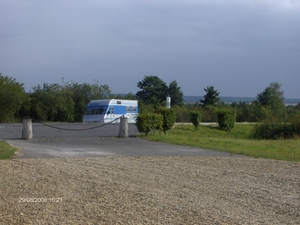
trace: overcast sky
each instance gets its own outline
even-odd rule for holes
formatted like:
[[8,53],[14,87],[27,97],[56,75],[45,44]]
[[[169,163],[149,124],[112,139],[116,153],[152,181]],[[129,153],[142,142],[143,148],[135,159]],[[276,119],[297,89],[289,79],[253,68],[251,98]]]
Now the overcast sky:
[[113,0],[53,0],[49,1],[33,0],[0,0],[0,72],[24,83],[26,90],[43,83],[62,83],[62,77],[66,81],[93,83],[95,79],[101,84],[107,84],[113,93],[137,93],[137,83],[147,75],[156,75],[168,84],[175,79],[185,95],[204,95],[206,86],[213,86],[219,91],[221,96],[246,97],[255,97],[265,89],[272,82],[279,82],[286,98],[300,98],[300,0],[294,0]]

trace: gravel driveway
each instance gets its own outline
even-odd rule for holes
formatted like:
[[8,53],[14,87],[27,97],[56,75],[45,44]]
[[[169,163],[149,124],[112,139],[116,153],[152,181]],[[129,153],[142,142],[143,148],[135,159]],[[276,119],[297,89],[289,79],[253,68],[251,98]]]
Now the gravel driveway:
[[[17,158],[0,161],[0,224],[129,224],[268,224],[272,225],[293,224],[300,224],[300,163],[243,157],[175,156],[119,156],[86,157],[26,158]],[[12,141],[19,141],[18,138],[13,138],[7,134],[13,135],[18,126],[14,128],[2,128],[1,138]],[[75,140],[75,137],[61,137],[56,133],[48,140]],[[35,141],[44,141],[43,132]],[[106,140],[112,137],[96,136]]]
[[232,157],[114,157],[108,156],[89,158],[65,158],[19,159],[0,161],[1,186],[0,209],[0,224],[268,224],[272,225],[299,224],[300,220],[300,177],[300,164],[296,163],[259,159]]

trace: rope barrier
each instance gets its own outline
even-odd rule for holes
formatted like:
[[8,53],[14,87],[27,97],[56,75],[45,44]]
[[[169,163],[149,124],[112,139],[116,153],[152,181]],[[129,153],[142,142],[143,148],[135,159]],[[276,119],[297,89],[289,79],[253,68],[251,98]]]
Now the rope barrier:
[[34,119],[30,117],[28,117],[28,119],[32,119],[32,120],[45,126],[60,130],[71,131],[81,131],[90,130],[102,127],[103,126],[110,124],[119,119],[123,117],[123,116],[120,117],[115,119],[107,123],[102,124],[98,126],[88,128],[78,129],[71,129],[58,127],[47,124]]

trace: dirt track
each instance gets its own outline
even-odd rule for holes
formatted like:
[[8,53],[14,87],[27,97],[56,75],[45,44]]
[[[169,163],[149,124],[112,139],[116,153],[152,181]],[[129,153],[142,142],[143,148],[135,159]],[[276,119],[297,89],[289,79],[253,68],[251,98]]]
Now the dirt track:
[[[0,213],[0,224],[273,224],[300,224],[300,163],[294,163],[280,161],[235,157],[108,157],[81,158],[15,159],[11,161],[0,161],[1,190]],[[32,201],[46,201],[44,202],[30,202]]]

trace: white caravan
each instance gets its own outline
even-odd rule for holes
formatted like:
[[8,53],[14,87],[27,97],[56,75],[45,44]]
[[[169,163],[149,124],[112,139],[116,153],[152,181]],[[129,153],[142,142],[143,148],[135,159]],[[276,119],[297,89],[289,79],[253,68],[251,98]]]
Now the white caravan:
[[[124,116],[128,118],[128,123],[134,123],[136,122],[136,118],[138,114],[138,101],[136,100],[111,99],[110,99],[104,99],[100,100],[93,100],[89,102],[82,120],[84,124],[85,123],[108,123],[122,116]],[[119,120],[116,120],[115,123],[119,123]]]

